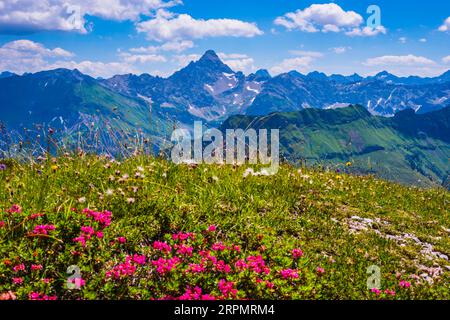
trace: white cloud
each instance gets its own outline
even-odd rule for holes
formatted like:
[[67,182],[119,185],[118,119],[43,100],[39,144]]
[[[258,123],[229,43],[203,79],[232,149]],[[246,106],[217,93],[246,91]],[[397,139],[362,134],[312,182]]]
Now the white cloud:
[[9,42],[0,47],[0,71],[9,71],[21,74],[28,72],[35,72],[59,68],[77,69],[86,74],[96,77],[109,77],[116,74],[133,73],[141,73],[138,66],[142,64],[157,63],[165,62],[168,60],[164,56],[151,54],[135,55],[128,53],[119,53],[119,60],[111,62],[93,61],[86,60],[82,61],[75,61],[71,59],[75,54],[58,47],[50,49],[39,43],[28,40],[18,40]]
[[132,65],[128,63],[124,62],[110,62],[92,61],[86,60],[81,62],[69,61],[58,61],[54,63],[48,65],[43,68],[43,70],[59,68],[76,69],[85,74],[87,74],[93,77],[97,77],[108,78],[118,74],[125,74],[132,73],[137,74],[141,73],[139,69]]
[[270,68],[270,73],[276,75],[294,70],[305,73],[311,70],[311,65],[314,60],[314,58],[307,56],[303,56],[305,57],[298,57],[285,59],[280,63]]
[[375,28],[367,27],[368,26],[361,28],[355,28],[350,31],[346,32],[346,35],[351,36],[365,36],[369,37],[374,36],[381,34],[385,34],[387,33],[387,29],[383,26],[379,26]]
[[399,76],[408,76],[412,75],[423,76],[436,76],[441,74],[446,71],[446,67],[426,57],[409,54],[410,55],[398,56],[390,55],[377,57],[366,60],[363,64],[375,73],[385,70]]
[[450,64],[450,55],[448,56],[447,56],[443,58],[442,57],[442,62],[445,64]]
[[367,59],[364,64],[368,66],[388,66],[392,65],[413,66],[421,66],[432,65],[436,63],[432,60],[421,56],[417,56],[410,54],[409,55],[401,56],[388,55]]
[[407,42],[407,38],[405,37],[400,37],[399,40],[400,43],[405,44]]
[[153,46],[134,48],[132,48],[128,51],[135,53],[148,53],[152,54],[163,51],[171,51],[179,53],[192,48],[194,47],[194,43],[191,41],[187,40],[183,40],[181,41],[175,41],[167,42],[159,46]]
[[427,41],[427,39],[426,38],[422,38],[418,40],[421,42],[424,43],[428,42]]
[[18,73],[41,71],[48,63],[48,61],[53,61],[56,59],[65,59],[74,56],[74,54],[61,48],[48,49],[39,43],[27,40],[14,40],[16,41],[9,42],[0,47],[0,70],[5,70]]
[[188,55],[176,55],[173,57],[173,61],[178,64],[179,67],[184,67],[186,66],[191,62],[199,60],[201,57],[201,55],[197,54],[190,54]]
[[136,55],[128,53],[120,53],[119,55],[125,62],[133,64],[138,63],[142,64],[149,63],[162,62],[166,62],[167,60],[164,56],[160,55],[152,54],[138,54]]
[[330,49],[332,50],[332,51],[337,54],[342,54],[346,52],[352,48],[350,47],[335,47]]
[[240,54],[234,53],[230,54],[222,53],[218,53],[219,58],[233,70],[236,71],[241,71],[247,74],[256,71],[256,68],[254,64],[254,59],[245,54]]
[[195,19],[186,14],[175,15],[169,14],[164,10],[160,10],[156,16],[152,19],[138,23],[137,28],[138,32],[145,33],[149,40],[164,41],[168,41],[186,39],[199,39],[211,37],[220,37],[224,36],[235,37],[246,37],[248,38],[263,34],[256,24],[234,19],[211,19],[207,20],[201,19]]
[[328,4],[314,4],[302,10],[298,10],[294,12],[290,12],[281,17],[276,18],[274,22],[277,25],[283,26],[289,30],[297,29],[306,32],[338,32],[352,29],[360,26],[363,22],[362,16],[353,11],[345,11],[338,5],[334,3],[330,3]]
[[12,1],[4,1],[0,2],[2,6],[0,13],[0,30],[7,32],[16,32],[46,30],[75,31],[83,33],[87,32],[89,28],[86,24],[85,16],[90,15],[110,20],[123,21],[127,20],[138,21],[141,15],[149,16],[156,10],[173,6],[181,3],[181,0],[165,1],[167,0],[55,0],[47,0],[43,1],[29,0],[16,0]]
[[292,50],[288,52],[290,53],[290,54],[298,56],[305,56],[309,57],[318,58],[323,57],[324,54],[320,52],[314,51],[310,51],[296,50]]
[[450,31],[450,15],[439,28],[438,30],[444,32]]

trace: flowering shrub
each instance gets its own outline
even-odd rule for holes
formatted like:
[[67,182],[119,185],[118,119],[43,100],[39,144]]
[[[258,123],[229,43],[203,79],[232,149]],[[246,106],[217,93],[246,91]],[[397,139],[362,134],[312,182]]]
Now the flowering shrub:
[[[391,184],[368,177],[354,177],[333,171],[298,170],[282,165],[277,175],[241,177],[246,168],[211,166],[177,166],[147,157],[136,157],[119,162],[99,157],[70,155],[25,165],[17,164],[0,173],[0,300],[25,299],[42,300],[65,299],[344,299],[449,299],[448,243],[448,193],[443,190],[422,191]],[[379,289],[367,289],[367,267],[377,265],[381,270],[381,285]]]

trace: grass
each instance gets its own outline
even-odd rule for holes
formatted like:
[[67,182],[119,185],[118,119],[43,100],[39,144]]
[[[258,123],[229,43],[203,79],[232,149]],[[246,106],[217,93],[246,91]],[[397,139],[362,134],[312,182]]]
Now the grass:
[[[101,156],[67,155],[29,163],[5,162],[7,169],[0,171],[0,223],[0,294],[9,292],[19,299],[55,296],[60,299],[143,299],[177,297],[187,298],[198,287],[214,298],[287,299],[450,299],[450,242],[449,192],[443,189],[421,189],[378,180],[370,176],[358,177],[339,172],[282,165],[278,173],[272,176],[244,176],[246,167],[207,165],[175,165],[163,159],[138,156],[119,162]],[[192,275],[182,271],[191,264],[201,261],[201,251],[221,242],[231,247],[239,246],[241,252],[216,252],[216,257],[233,267],[231,273],[221,272],[214,266],[200,274]],[[270,269],[270,275],[259,275],[250,271],[238,272],[234,267],[236,260],[260,255]],[[122,263],[128,263],[126,256],[143,255],[148,263],[134,265],[137,269],[133,274],[109,279],[107,273]],[[185,243],[194,249],[193,255],[186,257],[174,251],[181,245],[170,237],[178,232],[195,233],[196,239]],[[72,265],[78,265],[85,283],[80,290],[68,290],[66,269]],[[157,274],[151,262],[162,257],[182,259],[175,269],[166,274]],[[87,224],[104,233],[103,237],[89,240],[84,248],[73,240]],[[112,211],[111,225],[104,227],[81,213],[85,207],[99,212]],[[373,264],[381,269],[381,294],[367,289],[368,269]],[[168,256],[153,248],[154,241],[164,241],[175,249]],[[36,225],[53,225],[56,229],[43,235],[33,231]],[[284,278],[281,271],[290,269],[298,272],[298,277]],[[300,247],[304,255],[298,259],[292,258],[292,250]],[[225,291],[226,283],[221,280],[229,281],[237,292]],[[31,264],[42,265],[42,270],[30,271]],[[14,267],[23,263],[26,270],[14,271]],[[20,213],[10,209],[15,203],[21,207]],[[218,228],[213,232],[206,231],[212,224]],[[118,237],[124,237],[127,243],[120,245]],[[395,291],[395,296],[385,292],[386,288]],[[261,286],[266,281],[274,286]],[[35,212],[45,215],[31,217]],[[412,285],[406,288],[402,280]]]

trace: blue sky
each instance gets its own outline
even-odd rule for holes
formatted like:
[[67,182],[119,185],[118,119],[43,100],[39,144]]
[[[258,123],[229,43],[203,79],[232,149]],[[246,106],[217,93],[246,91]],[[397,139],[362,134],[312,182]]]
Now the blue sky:
[[[296,0],[208,0],[102,0],[50,0],[46,1],[20,0],[4,0],[0,5],[0,71],[31,72],[59,67],[76,68],[93,76],[107,77],[122,73],[147,73],[166,76],[196,59],[206,50],[213,49],[234,69],[249,73],[264,67],[274,74],[295,70],[304,73],[316,70],[328,73],[371,75],[383,70],[399,75],[435,76],[450,69],[450,2],[439,0],[420,1],[388,0],[367,1],[363,0],[314,1]],[[369,15],[366,11],[369,5],[377,5],[381,10],[381,25],[374,29],[366,26]]]

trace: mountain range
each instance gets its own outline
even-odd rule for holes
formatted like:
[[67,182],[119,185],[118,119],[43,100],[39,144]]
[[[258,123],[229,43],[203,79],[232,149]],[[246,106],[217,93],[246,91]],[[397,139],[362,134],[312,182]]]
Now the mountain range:
[[[381,161],[387,152],[396,146],[403,151],[394,155],[402,159],[399,163],[389,162],[386,166],[392,169],[394,165],[408,173],[415,172],[413,180],[437,181],[445,179],[448,163],[448,132],[443,129],[448,123],[448,109],[444,108],[450,104],[450,71],[434,78],[398,77],[387,72],[382,72],[374,76],[365,77],[355,74],[349,76],[324,74],[319,72],[304,74],[294,71],[272,76],[265,70],[260,70],[248,75],[234,71],[222,61],[214,51],[209,50],[202,57],[166,78],[146,74],[136,75],[132,74],[118,75],[108,79],[95,79],[76,70],[58,69],[20,75],[5,71],[0,74],[0,105],[2,109],[0,120],[8,130],[21,133],[29,131],[39,132],[43,127],[51,127],[58,132],[68,135],[75,134],[80,128],[103,127],[112,132],[133,132],[138,130],[162,141],[169,139],[173,126],[191,128],[194,121],[201,120],[208,126],[220,126],[243,122],[252,117],[256,120],[268,118],[278,121],[269,124],[275,126],[285,122],[282,146],[287,157],[294,161],[299,158],[314,160],[339,161],[353,156],[357,157],[371,153],[379,155]],[[331,122],[341,117],[346,121],[347,110],[353,110],[351,114],[358,119],[338,124]],[[408,135],[408,131],[427,133],[426,139],[416,134]],[[364,134],[355,129],[359,126],[366,129]],[[311,122],[303,128],[305,116]],[[426,157],[431,157],[434,166],[427,163]],[[352,138],[351,148],[343,147]],[[444,120],[438,121],[439,115],[445,114]],[[345,107],[358,104],[357,109]],[[400,180],[406,182],[406,172]],[[434,146],[426,149],[427,142]],[[416,162],[416,157],[420,157],[420,165]]]

